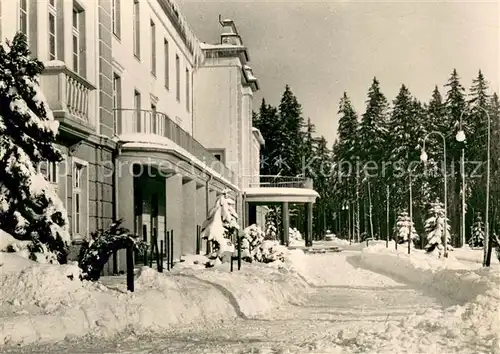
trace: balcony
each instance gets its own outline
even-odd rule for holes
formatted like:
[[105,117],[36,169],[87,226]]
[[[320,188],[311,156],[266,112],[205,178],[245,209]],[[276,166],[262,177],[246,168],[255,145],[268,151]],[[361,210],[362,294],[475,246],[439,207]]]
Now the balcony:
[[247,184],[249,188],[300,188],[313,189],[313,180],[309,178],[299,177],[283,176],[263,175],[258,176],[250,176],[244,177],[245,184]]
[[313,182],[311,178],[283,176],[255,175],[257,176],[247,176],[243,178],[243,185],[247,187],[242,189],[245,194],[247,202],[257,204],[269,205],[275,203],[289,202],[292,203],[314,203],[319,194],[313,188]]
[[83,138],[93,132],[95,128],[93,120],[91,106],[93,108],[95,87],[89,82],[68,68],[63,61],[52,61],[45,64],[45,69],[41,76],[41,87],[54,116],[60,123],[60,129],[63,134],[70,135],[74,138]]
[[[204,147],[188,133],[185,131],[165,114],[160,112],[148,110],[124,109],[114,109],[114,126],[115,134],[119,136],[126,134],[148,134],[165,138],[170,140],[191,155],[222,176],[231,183],[236,184],[236,175],[220,161],[215,158],[213,154]],[[154,142],[153,138],[150,142]]]

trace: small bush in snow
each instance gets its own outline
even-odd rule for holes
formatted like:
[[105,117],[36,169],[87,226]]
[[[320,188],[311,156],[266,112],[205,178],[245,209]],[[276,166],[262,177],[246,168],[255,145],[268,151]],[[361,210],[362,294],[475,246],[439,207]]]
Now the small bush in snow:
[[258,247],[264,240],[265,236],[264,232],[260,229],[260,227],[255,224],[249,226],[243,230],[243,240],[247,240],[250,249],[254,249]]
[[253,251],[253,256],[256,261],[264,263],[270,263],[276,261],[285,261],[286,256],[289,250],[284,246],[280,245],[279,241],[273,240],[264,240],[260,246]]
[[217,259],[222,260],[229,255],[232,256],[235,252],[235,247],[231,240],[234,237],[238,237],[237,234],[240,228],[238,222],[238,216],[235,209],[235,201],[229,197],[229,191],[225,190],[217,199],[214,206],[209,211],[208,217],[202,225],[201,238],[210,241],[214,247],[213,248],[213,253],[209,256],[213,260]]
[[140,253],[146,251],[147,246],[143,241],[139,241],[138,237],[131,235],[128,229],[121,227],[122,220],[118,220],[110,225],[109,229],[105,230],[100,230],[92,233],[90,242],[85,240],[79,254],[78,264],[82,271],[81,279],[96,281],[98,280],[105,265],[113,253],[121,249],[125,249],[131,246]]
[[443,242],[446,234],[447,240],[448,251],[453,249],[450,244],[451,240],[449,220],[447,218],[445,221],[445,213],[444,209],[443,204],[439,202],[431,203],[429,213],[429,217],[425,223],[425,230],[427,237],[427,243],[425,247],[426,251],[430,253],[437,250],[440,257],[444,249]]
[[419,239],[419,237],[417,233],[413,222],[410,218],[407,212],[401,212],[398,216],[394,230],[395,235],[396,239],[399,244],[407,243],[408,242],[410,231],[411,233],[411,237],[412,243]]
[[471,236],[468,242],[469,246],[473,248],[483,247],[484,237],[484,224],[482,220],[481,215],[480,213],[476,213],[476,217],[474,223],[471,228]]
[[54,118],[39,86],[39,76],[44,70],[43,63],[31,57],[25,34],[17,33],[12,41],[0,46],[0,224],[3,230],[19,240],[31,241],[29,248],[33,260],[38,258],[37,253],[51,253],[59,263],[67,263],[69,239],[67,212],[54,189],[38,170],[39,164],[44,161],[56,163],[62,161],[62,155],[55,144],[58,131],[58,122]]

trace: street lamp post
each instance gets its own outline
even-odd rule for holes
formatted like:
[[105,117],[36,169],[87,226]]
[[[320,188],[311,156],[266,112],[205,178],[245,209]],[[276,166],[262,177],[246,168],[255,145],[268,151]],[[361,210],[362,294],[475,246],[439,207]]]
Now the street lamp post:
[[390,193],[390,189],[388,185],[386,187],[386,221],[387,225],[386,240],[386,248],[388,248],[389,241],[390,227],[390,219],[389,221],[390,215],[389,207],[390,199],[389,201]]
[[[461,248],[465,245],[466,240],[465,232],[466,234],[465,227],[466,205],[465,197],[466,199],[465,188],[466,190],[465,183],[465,166],[464,168],[465,160],[465,150],[462,144],[461,151],[460,167],[461,175],[461,192],[462,196],[461,205]],[[456,140],[461,143],[465,142],[466,137],[463,128],[463,114],[465,113],[465,109],[461,114],[459,120],[459,130],[456,135]]]
[[[489,210],[490,188],[490,164],[491,142],[491,119],[488,111],[484,108],[479,106],[475,107],[481,110],[486,114],[488,123],[487,128],[487,139],[486,184],[485,219],[485,232],[483,246],[483,266],[489,267],[491,262],[491,256],[492,248],[490,247],[489,226]],[[462,239],[462,247],[465,243],[465,190],[464,183],[463,181],[462,198],[462,226],[463,230]],[[465,134],[462,128],[462,118],[464,111],[463,111],[460,117],[459,122],[460,127],[455,139],[460,142],[465,141]],[[464,150],[462,147],[461,167],[462,178],[464,178]]]
[[412,195],[412,172],[410,169],[409,178],[409,212],[410,222],[409,226],[408,243],[408,254],[412,253],[411,252],[411,244],[412,230],[413,216],[412,218],[413,212],[412,213],[413,207],[412,202],[413,204]]
[[446,140],[445,136],[441,133],[437,131],[434,131],[427,134],[424,138],[423,142],[423,146],[420,158],[422,162],[426,163],[428,156],[425,150],[425,144],[427,139],[430,135],[435,134],[439,135],[442,139],[443,143],[443,149],[444,147],[443,153],[444,175],[444,223],[445,221],[444,230],[444,238],[443,242],[444,246],[444,257],[446,258],[448,257],[447,242],[448,229],[447,228],[447,174],[446,151]]

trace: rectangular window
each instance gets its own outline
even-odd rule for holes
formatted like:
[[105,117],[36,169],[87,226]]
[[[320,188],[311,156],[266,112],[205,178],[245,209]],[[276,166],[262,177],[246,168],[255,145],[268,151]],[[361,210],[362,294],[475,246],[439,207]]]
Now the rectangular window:
[[179,102],[180,100],[180,59],[178,55],[177,54],[175,59],[176,63],[176,98]]
[[139,2],[138,0],[134,0],[133,5],[133,45],[134,55],[138,58],[140,58],[140,15]]
[[28,37],[28,30],[29,20],[28,11],[28,0],[20,0],[19,19],[19,31],[23,33]]
[[48,22],[49,26],[48,33],[48,39],[49,41],[48,46],[49,52],[48,54],[49,60],[56,60],[57,56],[56,49],[57,48],[56,43],[57,27],[56,29],[57,19],[57,11],[55,7],[55,1],[51,1],[48,7],[49,11],[48,16]]
[[168,90],[169,88],[169,43],[167,39],[164,39],[164,58],[165,62],[164,73],[165,86]]
[[150,24],[151,44],[151,70],[152,74],[156,76],[156,32],[155,23],[151,20]]
[[157,134],[158,126],[157,117],[158,119],[157,113],[156,115],[157,111],[156,105],[152,104],[151,105],[151,132],[155,134]]
[[134,104],[136,127],[137,131],[135,132],[140,133],[141,131],[141,96],[139,92],[138,91],[134,91]]
[[120,0],[113,0],[112,3],[112,20],[113,32],[116,37],[120,38],[121,32],[121,20],[120,9],[121,3],[120,5]]
[[121,79],[118,75],[114,74],[113,79],[113,102],[114,124],[114,134],[122,134],[121,129],[122,125],[121,118],[121,110],[120,112],[121,104]]
[[59,183],[59,163],[53,162],[44,161],[40,163],[39,168],[39,172],[41,172],[44,176],[47,181],[53,184],[55,184]]
[[190,72],[188,68],[187,67],[185,72],[186,88],[186,97],[185,95],[186,101],[186,109],[189,113],[190,109]]
[[88,184],[87,165],[83,162],[78,161],[74,161],[72,175],[73,181],[72,196],[73,202],[72,217],[73,229],[72,231],[73,239],[84,239],[87,237],[88,229],[88,220],[87,216],[88,202]]
[[81,11],[73,5],[72,22],[72,42],[73,64],[73,71],[77,73],[81,72],[80,71],[80,59],[81,61],[80,54],[80,26],[79,22],[80,22]]

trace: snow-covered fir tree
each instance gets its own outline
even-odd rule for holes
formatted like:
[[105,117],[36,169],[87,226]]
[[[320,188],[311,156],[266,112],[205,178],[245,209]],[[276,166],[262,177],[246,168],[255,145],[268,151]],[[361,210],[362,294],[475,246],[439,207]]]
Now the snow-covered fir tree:
[[476,213],[475,221],[474,222],[471,228],[471,236],[468,242],[469,246],[472,248],[483,247],[484,237],[484,224],[480,213]]
[[30,248],[33,257],[39,252],[55,255],[58,261],[64,264],[67,260],[67,248],[69,239],[67,213],[61,201],[53,188],[45,179],[38,169],[39,164],[44,161],[52,163],[56,163],[62,160],[62,156],[55,144],[59,124],[54,118],[39,86],[39,76],[44,69],[43,63],[30,57],[26,36],[19,32],[11,42],[0,45],[0,225],[3,230],[21,240],[29,240],[33,243]]
[[272,209],[266,214],[265,229],[265,239],[268,240],[277,240],[278,236],[277,232],[277,228],[275,220],[275,216],[274,209]]
[[401,244],[408,242],[409,236],[411,231],[411,235],[410,239],[412,240],[412,246],[415,241],[419,239],[419,235],[417,233],[413,222],[407,212],[401,212],[398,216],[394,230],[395,237],[398,243]]
[[209,211],[208,216],[202,226],[201,234],[201,238],[210,241],[214,246],[211,258],[216,259],[222,259],[225,253],[234,253],[236,249],[231,239],[238,234],[237,233],[240,228],[238,221],[238,216],[235,209],[235,202],[230,196],[228,190],[225,190],[217,199],[214,206]]
[[427,238],[427,243],[425,247],[426,251],[430,253],[438,249],[440,256],[444,248],[443,244],[445,233],[447,238],[447,246],[448,250],[452,250],[450,243],[451,239],[450,230],[449,220],[447,218],[445,221],[445,211],[442,203],[438,202],[431,203],[429,212],[429,216],[425,223],[425,231]]

